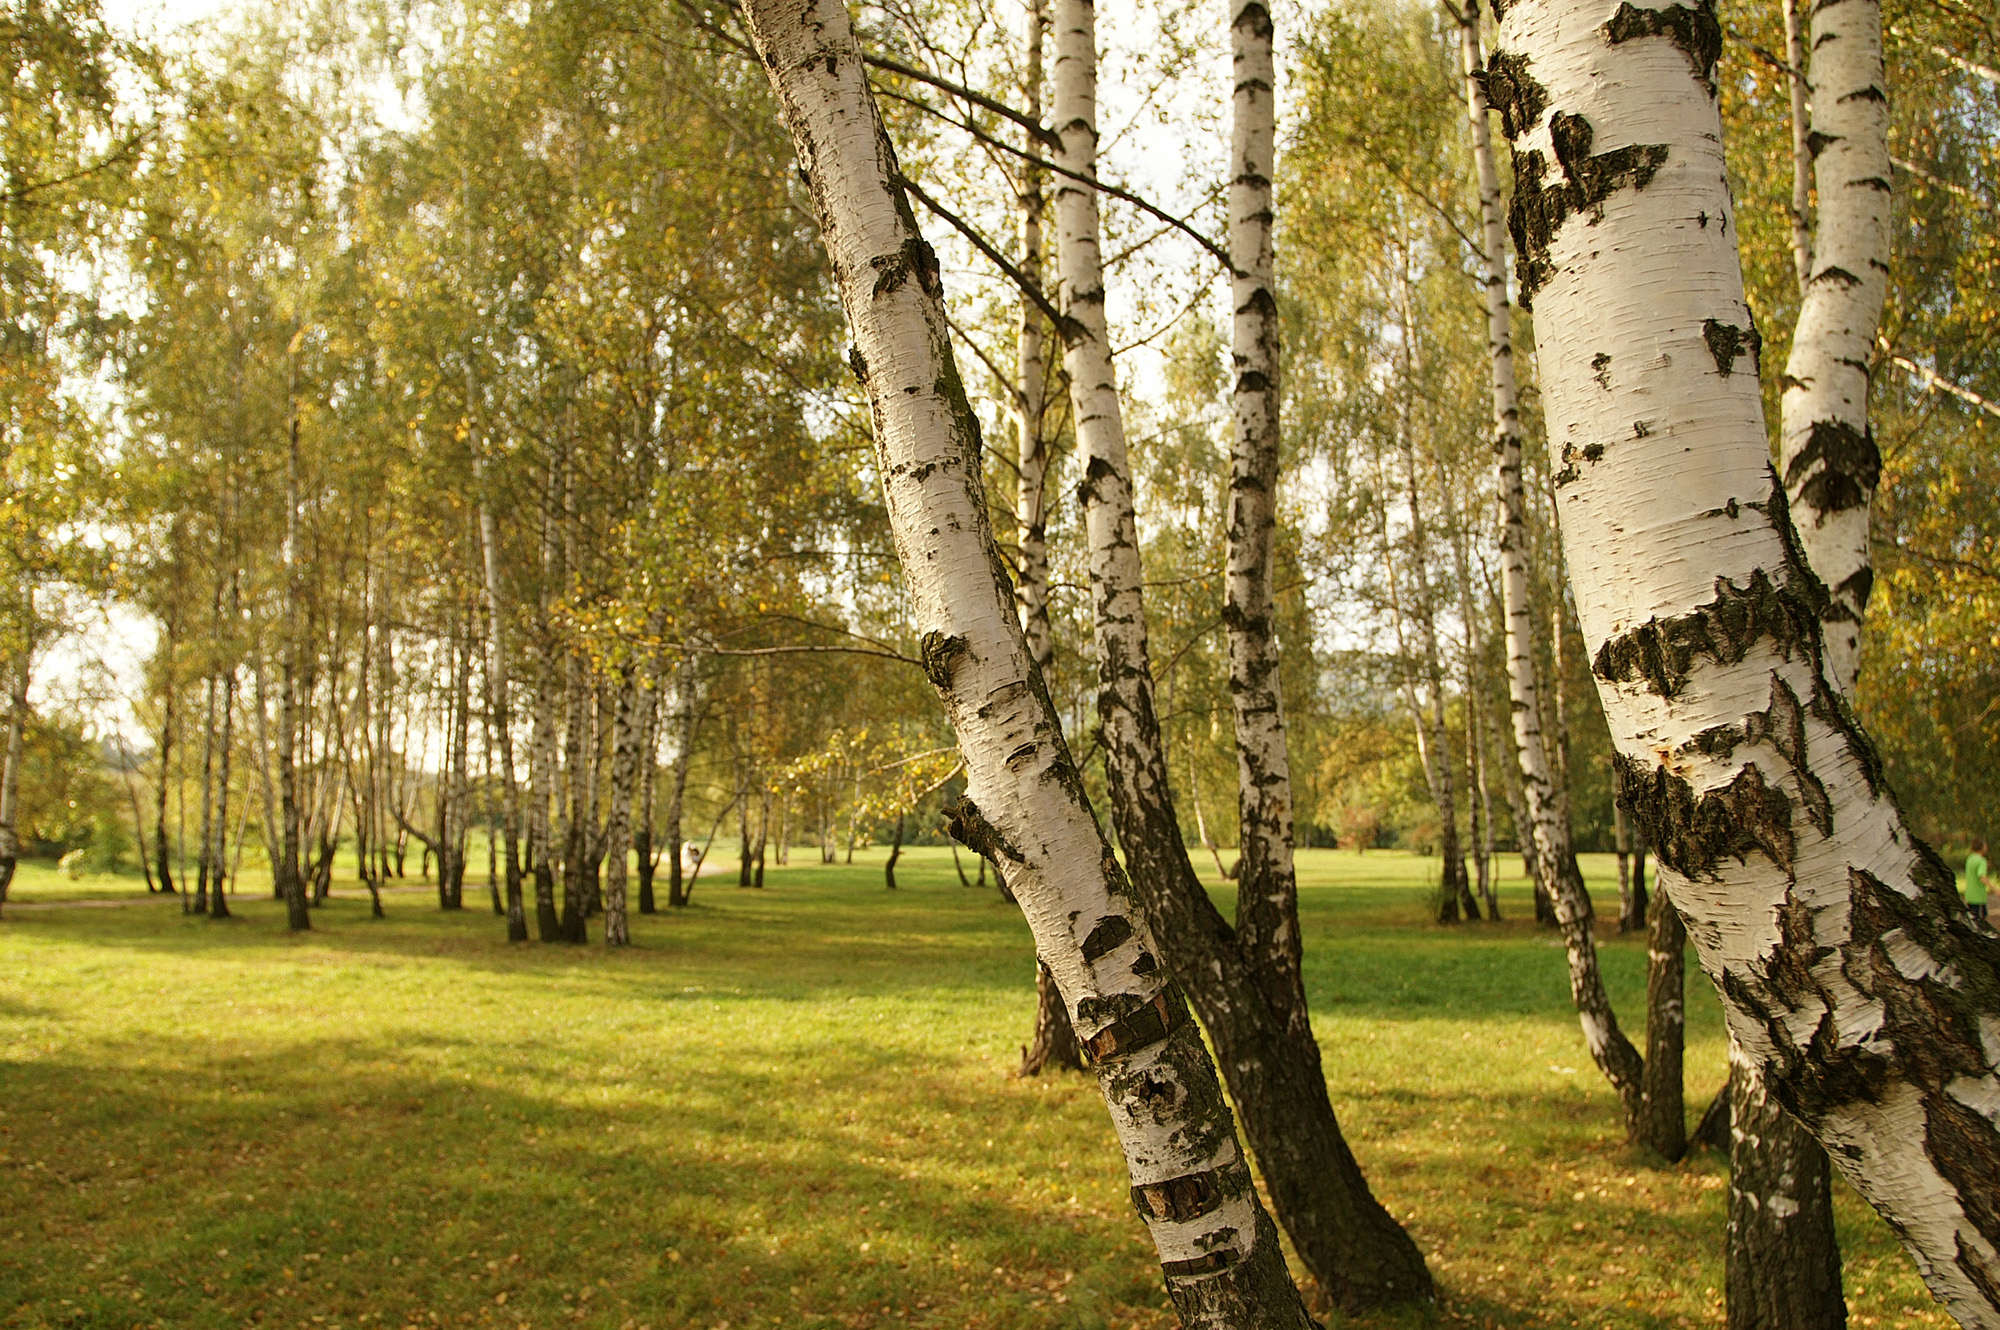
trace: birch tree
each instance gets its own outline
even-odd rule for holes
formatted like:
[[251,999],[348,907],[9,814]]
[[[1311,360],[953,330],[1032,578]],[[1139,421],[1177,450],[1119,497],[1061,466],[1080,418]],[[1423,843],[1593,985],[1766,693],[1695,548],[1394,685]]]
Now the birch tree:
[[[1056,50],[1052,105],[1062,171],[1056,198],[1065,362],[1084,480],[1081,486],[1098,654],[1098,712],[1104,726],[1113,820],[1134,882],[1161,928],[1167,959],[1184,981],[1218,1052],[1280,1218],[1315,1278],[1334,1301],[1349,1309],[1429,1297],[1430,1277],[1413,1242],[1371,1193],[1338,1125],[1327,1091],[1299,977],[1295,907],[1278,882],[1262,893],[1239,893],[1239,927],[1230,929],[1194,875],[1175,814],[1153,695],[1133,487],[1107,323],[1097,190],[1097,59],[1094,9],[1089,0],[1059,0],[1054,11]],[[1232,20],[1253,49],[1268,18],[1239,6]],[[1255,76],[1239,65],[1239,83]]]
[[935,257],[917,231],[841,0],[755,0],[745,8],[749,31],[773,84],[809,187],[854,339],[851,364],[869,391],[885,502],[921,635],[924,666],[960,738],[969,789],[953,817],[959,838],[1001,863],[1088,1050],[1132,1174],[1135,1201],[1152,1232],[1169,1292],[1187,1325],[1301,1328],[1311,1323],[1286,1272],[1276,1230],[1256,1198],[1213,1067],[1159,956],[1146,916],[1096,823],[1022,632],[990,526],[980,472],[978,428],[953,363]]
[[1843,696],[1821,627],[1831,597],[1805,563],[1784,490],[1769,463],[1713,78],[1722,31],[1710,6],[1642,10],[1601,0],[1515,0],[1504,11],[1494,85],[1515,153],[1514,229],[1523,291],[1538,303],[1541,358],[1564,539],[1583,628],[1636,820],[1658,857],[1661,884],[1681,911],[1743,1054],[1901,1236],[1931,1289],[1966,1327],[2000,1327],[2000,1076],[1999,941],[1974,929],[1957,901],[1953,875],[1904,823],[1873,747]]

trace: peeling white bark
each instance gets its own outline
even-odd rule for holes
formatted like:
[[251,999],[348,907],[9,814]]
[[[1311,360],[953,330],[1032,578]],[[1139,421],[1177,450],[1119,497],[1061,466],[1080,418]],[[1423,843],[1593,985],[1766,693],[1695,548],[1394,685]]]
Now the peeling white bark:
[[884,497],[922,638],[925,667],[954,725],[966,763],[968,792],[955,817],[962,837],[1001,864],[1094,1064],[1173,1298],[1191,1325],[1306,1325],[1271,1225],[1260,1209],[1212,1063],[1158,956],[1149,927],[1101,833],[1028,651],[991,529],[982,487],[978,428],[952,359],[935,256],[917,232],[841,0],[752,0],[744,11],[809,184],[854,340],[852,364],[869,390]]
[[1643,10],[1608,0],[1515,0],[1506,6],[1496,67],[1508,60],[1507,112],[1516,155],[1515,233],[1535,300],[1552,446],[1560,452],[1559,501],[1581,622],[1637,819],[1654,847],[1706,970],[1721,990],[1730,1028],[1775,1094],[1819,1139],[1862,1194],[1896,1226],[1933,1291],[1967,1327],[2000,1328],[2000,1133],[1996,1127],[2000,944],[1965,921],[1949,871],[1906,827],[1820,643],[1824,588],[1807,570],[1768,454],[1712,77],[1721,34],[1711,6]]
[[1889,114],[1879,0],[1833,0],[1810,9],[1811,131],[1805,137],[1817,190],[1817,223],[1808,256],[1810,268],[1783,382],[1781,448],[1786,487],[1806,557],[1832,595],[1825,613],[1825,650],[1838,687],[1849,693],[1858,667],[1861,625],[1872,583],[1868,541],[1870,508],[1881,465],[1866,415],[1873,353],[1887,288],[1892,169],[1887,140]]

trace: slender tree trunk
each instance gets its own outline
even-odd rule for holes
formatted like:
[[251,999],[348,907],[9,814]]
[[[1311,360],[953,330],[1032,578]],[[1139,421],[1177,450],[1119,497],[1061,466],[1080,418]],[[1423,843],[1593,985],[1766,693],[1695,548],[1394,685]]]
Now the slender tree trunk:
[[767,844],[769,837],[771,805],[771,791],[766,786],[761,792],[756,841],[754,849],[753,889],[763,890],[766,861]]
[[[226,874],[223,867],[227,860],[229,803],[232,774],[237,684],[236,666],[232,663],[224,672],[217,804],[214,836],[212,890],[209,911],[211,919],[227,918],[231,913],[224,897],[225,878],[233,887],[235,876],[234,863]],[[231,573],[231,623],[238,620],[238,594],[236,573]],[[236,835],[240,855],[241,827]]]
[[282,850],[282,827],[275,784],[271,772],[273,747],[269,731],[269,703],[267,695],[267,663],[261,651],[254,659],[254,688],[256,711],[257,770],[262,798],[262,821],[261,834],[272,877],[273,899],[284,900],[286,886],[281,866]]
[[[1044,420],[1048,389],[1048,351],[1044,317],[1036,303],[1024,296],[1021,302],[1014,409],[1019,464],[1016,505],[1018,546],[1016,600],[1032,661],[1045,675],[1052,660],[1052,637],[1048,615],[1047,486],[1049,443]],[[1020,268],[1023,277],[1040,286],[1043,274],[1043,217],[1045,202],[1043,170],[1025,161],[1016,184],[1022,244]],[[1027,0],[1022,94],[1024,114],[1038,124],[1042,117],[1044,32],[1048,24],[1047,0]],[[1045,146],[1031,139],[1025,146],[1038,158]]]
[[[520,820],[514,758],[505,629],[506,605],[500,567],[498,522],[489,496],[485,495],[484,438],[476,437],[471,441],[475,463],[475,483],[481,489],[478,519],[487,615],[486,706],[498,744],[505,884],[508,941],[519,942],[529,939],[523,903],[519,834]],[[473,387],[468,365],[468,388]]]
[[675,747],[671,770],[671,782],[665,832],[670,863],[668,903],[671,908],[684,908],[688,902],[688,884],[684,882],[683,849],[685,798],[697,718],[696,702],[697,664],[692,654],[684,657],[676,672],[673,721]]
[[176,704],[177,686],[175,665],[178,642],[178,612],[170,609],[166,617],[164,656],[166,663],[160,735],[157,750],[159,776],[156,794],[154,848],[156,856],[156,874],[161,892],[172,894],[175,890],[170,840],[167,829],[167,811],[172,778],[172,753],[176,736]]
[[606,816],[604,885],[603,890],[605,943],[613,948],[630,944],[626,899],[627,859],[631,849],[630,814],[638,769],[642,724],[638,714],[639,700],[631,666],[618,668],[612,729],[612,760],[610,778],[610,805]]
[[301,838],[297,746],[301,725],[299,700],[300,608],[300,421],[297,408],[294,367],[288,401],[290,415],[287,465],[284,562],[284,595],[281,618],[280,705],[278,747],[279,800],[282,823],[280,862],[274,874],[287,906],[288,926],[294,932],[311,928],[305,881],[301,874]]
[[[1065,352],[1079,453],[1099,662],[1098,708],[1107,744],[1113,824],[1136,889],[1161,930],[1167,962],[1183,981],[1212,1038],[1279,1215],[1316,1279],[1334,1300],[1349,1308],[1429,1297],[1431,1282],[1415,1245],[1370,1193],[1335,1119],[1305,1007],[1283,957],[1242,950],[1196,878],[1178,829],[1153,701],[1133,492],[1106,317],[1096,176],[1096,60],[1094,11],[1088,0],[1059,0],[1055,12],[1054,117],[1065,174],[1056,190]],[[1273,940],[1260,926],[1249,931],[1262,944],[1293,945],[1297,932]],[[1005,879],[1028,902],[1011,867]]]
[[[1497,173],[1491,146],[1486,94],[1492,88],[1509,134],[1517,133],[1522,109],[1516,89],[1524,75],[1517,60],[1496,56],[1493,70],[1485,71],[1480,52],[1476,5],[1469,5],[1461,36],[1483,226],[1489,352],[1503,515],[1501,547],[1509,690],[1524,802],[1534,843],[1536,878],[1548,899],[1565,942],[1573,998],[1592,1058],[1619,1095],[1629,1131],[1635,1129],[1642,1096],[1643,1061],[1617,1024],[1598,965],[1589,904],[1575,860],[1566,805],[1551,768],[1541,728],[1541,691],[1538,675],[1536,622],[1529,595],[1528,540],[1522,454]],[[1522,204],[1517,201],[1515,227],[1519,236]],[[1559,3],[1563,0],[1521,0],[1525,3]],[[1520,260],[1526,272],[1530,259],[1525,253]]]
[[899,812],[890,852],[885,864],[885,879],[886,889],[896,890],[895,867],[900,857],[902,850],[906,816]]
[[1859,665],[1861,624],[1872,585],[1869,539],[1870,509],[1881,466],[1867,411],[1873,356],[1889,275],[1892,167],[1888,143],[1889,112],[1879,0],[1845,0],[1811,6],[1809,31],[1811,128],[1807,137],[1817,200],[1816,225],[1781,400],[1781,454],[1787,493],[1805,559],[1830,592],[1823,614],[1825,649],[1834,684],[1844,695],[1850,693]]
[[[9,679],[9,709],[4,761],[0,761],[0,906],[4,904],[18,865],[20,845],[18,826],[19,788],[24,758],[24,739],[29,716],[28,697],[31,669],[31,632],[24,631],[20,654]],[[143,830],[141,826],[140,857],[144,862]],[[135,826],[139,824],[135,801]]]
[[639,805],[634,834],[635,865],[638,881],[638,911],[642,916],[657,913],[654,891],[656,860],[654,844],[655,807],[658,776],[658,745],[660,726],[660,671],[657,662],[653,672],[644,679],[639,691],[638,754]]
[[454,693],[448,799],[449,825],[443,841],[449,856],[446,908],[454,910],[462,909],[470,824],[470,761],[469,738],[471,706],[470,681],[472,669],[472,609],[466,605],[461,614],[456,649],[458,660]]
[[1712,10],[1622,11],[1611,19],[1580,0],[1512,0],[1500,41],[1513,75],[1504,107],[1514,141],[1524,288],[1537,302],[1538,349],[1551,438],[1568,440],[1557,485],[1582,626],[1637,824],[1654,851],[1746,1058],[1905,1241],[1931,1289],[1965,1327],[2000,1326],[2000,1133],[1987,1107],[2000,1101],[2000,1079],[1981,1031],[2000,1024],[1999,945],[1966,920],[1951,871],[1910,831],[1885,784],[1880,758],[1846,703],[1821,638],[1825,585],[1805,567],[1782,489],[1773,484],[1726,173],[1713,63],[1722,35]]
[[561,840],[563,847],[563,892],[561,922],[563,939],[573,944],[583,944],[587,938],[585,884],[587,850],[586,721],[584,663],[579,653],[572,649],[565,653],[565,706],[563,792],[561,796]]
[[190,912],[197,915],[207,915],[213,843],[213,788],[217,713],[217,682],[212,671],[204,683],[203,750],[200,781],[200,801],[199,842],[197,852],[196,889],[193,895]]
[[1134,1199],[1153,1234],[1170,1294],[1188,1325],[1263,1330],[1311,1323],[1286,1272],[1276,1230],[1260,1208],[1210,1060],[1156,954],[1152,933],[1082,794],[1081,781],[1027,649],[987,516],[975,422],[952,361],[936,258],[918,234],[841,0],[750,0],[745,13],[806,174],[855,341],[852,363],[871,393],[886,504],[908,575],[926,669],[959,735],[967,764],[969,795],[955,807],[955,832],[975,850],[1007,856],[1018,899],[1088,1046],[1130,1169]]
[[1410,569],[1414,593],[1413,616],[1429,706],[1419,709],[1419,724],[1429,726],[1429,773],[1438,814],[1441,878],[1438,900],[1438,922],[1455,922],[1463,911],[1468,918],[1478,919],[1478,908],[1468,885],[1465,859],[1457,825],[1455,760],[1449,740],[1443,670],[1436,628],[1437,607],[1430,570],[1430,538],[1416,462],[1416,412],[1417,336],[1405,251],[1397,270],[1405,381],[1398,445],[1410,519]]

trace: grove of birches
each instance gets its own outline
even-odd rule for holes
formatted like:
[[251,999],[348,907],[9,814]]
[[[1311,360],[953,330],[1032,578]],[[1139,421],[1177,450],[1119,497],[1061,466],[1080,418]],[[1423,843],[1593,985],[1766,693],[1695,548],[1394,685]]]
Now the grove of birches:
[[[1835,1193],[1878,1213],[1941,1312],[1968,1329],[2000,1330],[2000,943],[1958,868],[2000,821],[2000,16],[1987,0],[1131,0],[450,0],[303,0],[142,27],[87,0],[4,0],[0,207],[0,667],[6,686],[0,877],[109,874],[221,955],[260,928],[311,935],[343,898],[367,918],[452,914],[501,956],[626,947],[812,866],[881,862],[880,888],[928,852],[1032,937],[1015,1076],[1094,1078],[1170,1314],[1188,1327],[1285,1327],[1441,1312],[1438,1258],[1380,1195],[1375,1151],[1328,1083],[1345,1050],[1313,1032],[1307,957],[1340,941],[1301,928],[1300,856],[1320,851],[1421,859],[1426,893],[1406,923],[1440,957],[1511,927],[1561,954],[1574,1054],[1631,1169],[1673,1170],[1704,1149],[1727,1160],[1721,1317],[1738,1330],[1847,1325]],[[1728,1082],[1683,1073],[1687,1012],[1700,1000],[1727,1025]],[[124,1325],[4,1287],[0,1325]],[[1601,952],[1643,936],[1644,1001],[1613,1003]],[[45,926],[18,889],[0,938]],[[1018,1324],[1076,1325],[1054,1303]]]

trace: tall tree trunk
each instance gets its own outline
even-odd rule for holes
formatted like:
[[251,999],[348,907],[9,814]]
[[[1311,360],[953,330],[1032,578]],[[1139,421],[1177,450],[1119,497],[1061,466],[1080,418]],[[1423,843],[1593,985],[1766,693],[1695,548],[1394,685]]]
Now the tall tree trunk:
[[1861,624],[1872,585],[1869,539],[1870,509],[1881,466],[1867,411],[1872,362],[1889,271],[1892,168],[1887,137],[1889,113],[1879,0],[1847,0],[1810,7],[1810,152],[1817,199],[1816,225],[1781,398],[1781,454],[1787,493],[1805,559],[1830,592],[1823,614],[1825,650],[1834,685],[1849,694],[1859,666]]
[[1912,833],[1887,789],[1879,756],[1845,701],[1821,638],[1825,588],[1804,564],[1782,489],[1773,484],[1713,78],[1722,33],[1711,9],[1620,10],[1578,0],[1515,0],[1506,7],[1501,43],[1511,76],[1503,108],[1514,143],[1524,290],[1535,298],[1550,437],[1568,441],[1557,480],[1583,630],[1633,809],[1748,1061],[1904,1240],[1931,1289],[1965,1327],[2000,1326],[2000,1133],[1990,1112],[2000,1087],[1982,1031],[2000,1023],[2000,946],[1965,919],[1951,871]]
[[605,871],[603,891],[605,945],[617,948],[630,944],[626,897],[627,861],[631,846],[630,815],[639,760],[641,725],[633,668],[618,667],[612,730],[612,760],[610,778],[610,800],[604,836]]
[[[1052,663],[1053,641],[1048,612],[1047,483],[1050,458],[1045,416],[1048,391],[1048,348],[1044,317],[1036,302],[1023,297],[1017,341],[1016,426],[1019,462],[1017,496],[1018,579],[1015,596],[1031,661],[1045,679]],[[1038,964],[1036,1025],[1023,1061],[1022,1074],[1037,1075],[1051,1054],[1059,1065],[1081,1065],[1074,1051],[1076,1042],[1060,992]],[[1039,286],[1043,277],[1045,183],[1042,169],[1024,161],[1017,186],[1022,244],[1021,273]],[[1027,0],[1022,94],[1025,113],[1038,124],[1043,113],[1044,37],[1048,22],[1047,0]],[[1032,140],[1025,145],[1038,157],[1045,146]],[[1066,1049],[1071,1063],[1060,1061]]]
[[172,752],[176,737],[176,664],[178,641],[178,611],[170,608],[166,616],[166,629],[163,646],[166,665],[159,741],[156,748],[159,774],[156,794],[154,847],[156,858],[156,874],[161,892],[172,894],[175,890],[170,840],[167,829],[167,811],[172,778]]
[[683,851],[685,796],[697,719],[696,700],[697,662],[690,652],[676,669],[672,726],[675,743],[667,817],[664,831],[670,864],[668,904],[672,908],[684,908],[688,902],[688,883],[684,882]]
[[[1183,981],[1213,1040],[1278,1215],[1317,1280],[1334,1300],[1350,1308],[1430,1296],[1430,1277],[1413,1242],[1371,1195],[1335,1119],[1301,993],[1288,980],[1284,960],[1242,949],[1195,876],[1178,829],[1153,701],[1133,492],[1106,318],[1096,177],[1096,60],[1094,10],[1088,0],[1059,0],[1055,13],[1054,121],[1061,141],[1057,202],[1065,351],[1079,453],[1099,662],[1098,706],[1108,753],[1113,824],[1136,888],[1161,931],[1167,962]],[[1010,867],[1005,880],[1019,892],[1016,872]]]
[[585,881],[587,851],[586,726],[585,663],[573,647],[565,652],[565,712],[560,834],[563,851],[563,891],[561,925],[563,940],[574,944],[585,943],[587,935]]
[[469,734],[471,709],[470,680],[472,669],[471,623],[472,611],[469,605],[462,608],[454,649],[458,658],[454,689],[448,794],[448,827],[443,841],[449,857],[446,907],[455,910],[463,908],[463,892],[470,824],[470,763]]
[[[18,824],[19,788],[24,756],[25,731],[28,721],[28,691],[32,666],[32,632],[24,625],[19,657],[10,673],[7,732],[4,759],[0,759],[0,905],[4,905],[17,869],[20,847]],[[143,862],[145,851],[142,843],[139,850]]]
[[206,678],[204,686],[203,746],[200,782],[200,814],[196,877],[197,884],[190,907],[190,913],[206,916],[207,910],[213,846],[213,791],[217,706],[217,681],[212,671]]
[[1260,1207],[1210,1060],[1157,956],[1151,931],[1082,794],[1081,780],[1027,649],[987,516],[976,423],[952,362],[936,258],[917,233],[842,0],[750,0],[745,13],[808,180],[855,343],[852,362],[872,398],[886,505],[908,575],[926,671],[945,704],[967,761],[969,795],[955,807],[955,831],[973,849],[1007,857],[1018,898],[1088,1047],[1131,1173],[1134,1199],[1153,1235],[1170,1295],[1190,1326],[1260,1329],[1311,1324],[1286,1272],[1277,1232]]
[[301,836],[297,748],[301,724],[299,701],[299,656],[302,646],[300,621],[300,513],[301,493],[300,421],[296,398],[296,367],[290,373],[285,529],[283,599],[281,612],[280,695],[278,753],[280,815],[282,822],[280,861],[273,874],[287,907],[288,928],[301,932],[311,927],[305,881],[301,874]]
[[660,715],[661,662],[656,662],[651,673],[644,678],[639,690],[638,757],[639,804],[634,837],[635,865],[638,881],[638,911],[642,916],[657,913],[654,889],[656,858],[654,844]]
[[[482,567],[487,614],[486,704],[499,750],[498,780],[501,794],[507,933],[509,942],[527,941],[528,935],[523,903],[519,835],[520,820],[512,735],[512,718],[506,648],[506,603],[500,565],[498,522],[484,484],[483,437],[471,440],[475,462],[475,482],[481,490],[478,517]],[[468,368],[468,388],[472,386]]]
[[1427,769],[1438,814],[1441,877],[1436,913],[1440,923],[1454,922],[1463,914],[1477,920],[1479,910],[1468,885],[1465,859],[1457,823],[1455,760],[1449,740],[1443,670],[1436,625],[1437,607],[1430,570],[1430,538],[1416,462],[1417,331],[1407,266],[1407,245],[1398,266],[1399,317],[1401,321],[1404,387],[1397,439],[1410,520],[1410,568],[1414,594],[1413,615],[1428,706],[1419,711],[1419,724],[1429,728]]
[[[1575,860],[1566,803],[1554,777],[1541,728],[1542,697],[1538,675],[1536,620],[1530,600],[1526,498],[1497,171],[1491,147],[1487,92],[1493,90],[1509,134],[1516,134],[1520,111],[1516,87],[1525,76],[1517,61],[1496,55],[1492,71],[1483,68],[1475,5],[1468,5],[1461,41],[1483,224],[1483,264],[1487,298],[1489,357],[1503,514],[1501,553],[1510,703],[1523,795],[1534,845],[1536,875],[1564,939],[1573,998],[1592,1059],[1619,1095],[1629,1131],[1636,1131],[1643,1090],[1643,1058],[1618,1027],[1598,965],[1589,904]],[[1522,204],[1516,201],[1517,235]]]
[[[233,886],[235,876],[234,864],[226,874],[222,866],[227,860],[229,803],[232,774],[237,683],[236,665],[232,662],[224,672],[217,804],[212,862],[213,870],[209,916],[214,919],[227,918],[231,913],[224,897],[225,879]],[[236,573],[231,571],[231,623],[238,622],[238,594]],[[241,832],[239,828],[238,846],[240,854]]]

